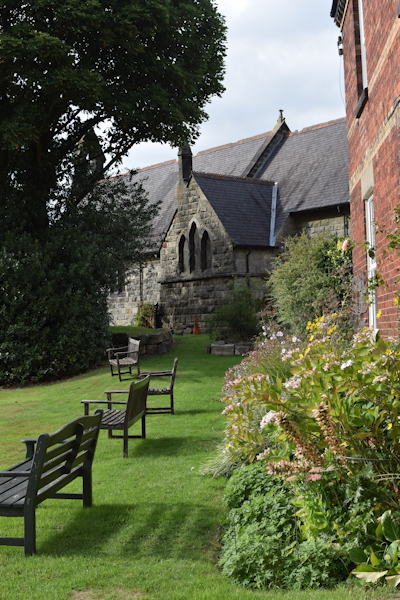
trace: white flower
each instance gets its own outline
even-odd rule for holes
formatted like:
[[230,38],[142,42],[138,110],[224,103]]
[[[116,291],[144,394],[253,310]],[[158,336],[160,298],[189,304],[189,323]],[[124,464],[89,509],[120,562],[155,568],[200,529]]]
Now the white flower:
[[302,379],[298,377],[293,377],[284,382],[283,386],[288,389],[289,388],[293,388],[295,389],[300,387]]
[[343,364],[339,367],[343,370],[352,365],[353,363],[353,362],[350,358],[349,360],[344,362]]
[[283,337],[284,333],[283,335],[283,332],[279,331],[276,333],[276,337]]
[[264,415],[260,423],[260,428],[263,429],[269,424],[272,423],[274,423],[276,419],[278,413],[277,413],[273,411],[270,411]]

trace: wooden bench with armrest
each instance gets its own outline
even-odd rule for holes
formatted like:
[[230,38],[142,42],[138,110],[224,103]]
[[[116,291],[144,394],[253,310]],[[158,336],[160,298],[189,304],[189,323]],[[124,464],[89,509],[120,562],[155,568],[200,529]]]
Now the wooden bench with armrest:
[[[52,435],[45,433],[34,439],[21,440],[26,444],[26,459],[4,471],[0,472],[0,517],[24,517],[24,538],[0,537],[0,545],[24,546],[26,556],[36,553],[36,525],[35,512],[36,506],[48,498],[83,499],[83,506],[88,507],[92,506],[92,465],[101,423],[102,411],[98,410],[93,416],[77,418],[66,425]],[[82,493],[58,493],[61,489],[78,477],[82,477]]]
[[[106,349],[110,366],[111,376],[118,375],[120,381],[128,380],[133,378],[132,373],[132,368],[136,367],[137,371],[137,375],[140,375],[140,341],[129,337],[127,346]],[[121,377],[124,375],[129,375],[129,377]]]
[[[85,415],[89,414],[89,405],[94,404],[106,404],[108,408],[104,411],[100,429],[108,430],[108,438],[123,438],[123,458],[128,457],[128,439],[135,438],[146,438],[146,401],[150,378],[151,377],[147,376],[140,380],[134,381],[130,384],[129,390],[114,390],[105,392],[107,400],[83,400]],[[128,435],[129,428],[141,419],[142,430],[141,435]],[[126,400],[112,400],[112,394],[124,394],[129,396]],[[114,429],[116,431],[122,431],[122,434],[113,434]],[[113,409],[113,404],[119,407]]]
[[173,366],[171,370],[159,371],[142,372],[140,376],[150,376],[150,381],[151,385],[156,378],[169,378],[169,381],[166,387],[149,387],[147,397],[158,396],[169,396],[169,406],[162,406],[154,407],[147,404],[147,414],[168,414],[166,413],[174,414],[174,386],[176,375],[178,360],[177,356],[174,360]]

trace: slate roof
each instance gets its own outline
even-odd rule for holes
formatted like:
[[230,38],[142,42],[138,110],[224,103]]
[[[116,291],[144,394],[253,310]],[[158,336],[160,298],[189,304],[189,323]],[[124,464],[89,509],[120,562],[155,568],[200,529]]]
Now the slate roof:
[[265,133],[251,138],[244,139],[235,143],[230,144],[204,151],[199,153],[193,157],[193,170],[198,172],[218,174],[221,175],[241,177],[244,169],[251,161],[265,141],[269,137],[269,133]]
[[344,118],[340,120],[305,129],[299,132],[291,133],[283,139],[280,145],[269,159],[259,178],[278,182],[278,199],[276,229],[277,231],[289,214],[294,213],[330,208],[349,204],[348,167],[348,157],[346,124]]
[[234,178],[195,172],[193,177],[207,198],[234,244],[238,246],[266,247],[270,246],[270,227],[271,213],[272,183],[253,179]]
[[[349,204],[347,135],[345,119],[340,119],[298,131],[286,133],[278,145],[274,147],[272,153],[265,153],[268,157],[256,180],[243,177],[245,171],[271,136],[271,132],[266,133],[201,152],[193,157],[193,169],[195,178],[210,202],[233,241],[237,245],[265,246],[269,233],[271,186],[260,182],[278,182],[278,201],[275,234],[290,214],[345,205]],[[134,176],[134,181],[140,180],[147,191],[151,202],[161,201],[161,209],[153,223],[153,243],[152,252],[158,252],[177,209],[177,188],[179,177],[179,169],[177,159],[142,169]],[[263,197],[268,205],[263,207]],[[257,180],[261,185],[253,185]]]

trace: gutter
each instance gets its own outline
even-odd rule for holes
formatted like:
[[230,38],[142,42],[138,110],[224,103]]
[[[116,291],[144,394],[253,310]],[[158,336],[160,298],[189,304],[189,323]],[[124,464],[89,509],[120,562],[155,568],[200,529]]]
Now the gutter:
[[277,204],[278,186],[278,182],[275,182],[272,189],[271,213],[270,224],[270,239],[269,243],[271,247],[274,247],[276,244],[275,227],[276,223],[276,210]]

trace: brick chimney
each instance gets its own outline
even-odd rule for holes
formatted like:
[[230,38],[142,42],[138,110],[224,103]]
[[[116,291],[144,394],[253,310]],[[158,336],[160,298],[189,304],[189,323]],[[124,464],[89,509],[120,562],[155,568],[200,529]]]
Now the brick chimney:
[[189,145],[185,145],[184,147],[180,147],[178,154],[179,170],[180,179],[187,184],[192,174],[192,153]]

